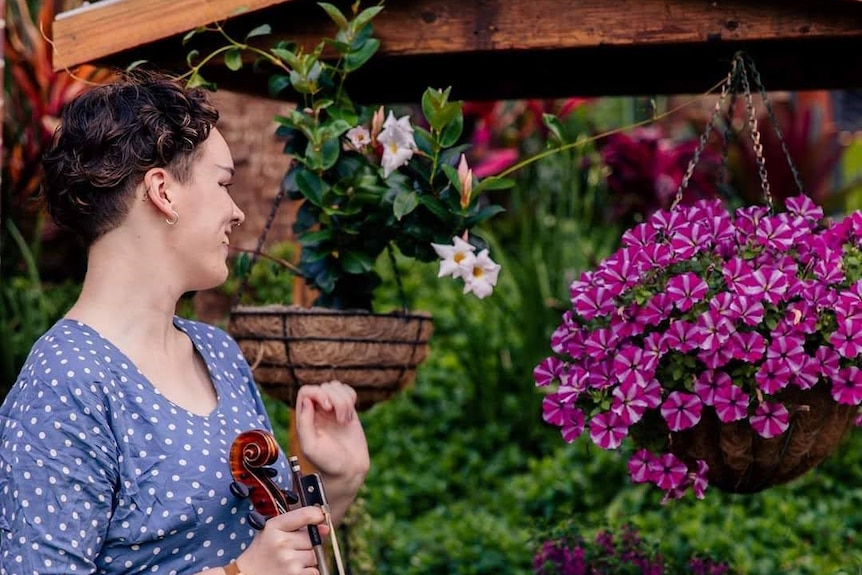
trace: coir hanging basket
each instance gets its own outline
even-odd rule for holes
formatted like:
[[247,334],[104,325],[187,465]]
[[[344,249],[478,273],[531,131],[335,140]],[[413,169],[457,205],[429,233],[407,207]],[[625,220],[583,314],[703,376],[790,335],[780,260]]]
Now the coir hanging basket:
[[670,450],[684,461],[703,460],[709,465],[709,483],[728,493],[756,493],[774,485],[783,484],[801,476],[818,465],[834,452],[852,425],[858,409],[856,406],[839,404],[834,401],[826,385],[821,384],[809,390],[788,387],[774,397],[793,412],[788,430],[776,437],[765,438],[757,434],[747,421],[721,422],[712,408],[704,410],[700,422],[692,429],[669,433]]
[[413,380],[417,366],[426,359],[433,327],[430,313],[403,313],[377,314],[358,310],[346,311],[323,308],[272,305],[263,307],[237,306],[232,311],[228,329],[252,367],[255,380],[266,393],[293,406],[299,386],[337,380],[350,385],[358,392],[357,408],[363,410],[391,397]]

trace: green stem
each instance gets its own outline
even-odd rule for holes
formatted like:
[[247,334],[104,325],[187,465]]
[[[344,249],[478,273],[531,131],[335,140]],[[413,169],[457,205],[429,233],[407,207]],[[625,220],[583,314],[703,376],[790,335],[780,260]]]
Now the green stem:
[[494,176],[490,176],[474,187],[474,194],[481,192],[483,183],[501,179],[539,160],[563,151],[586,145],[616,134],[628,131],[635,128],[651,124],[663,118],[670,116],[683,109],[698,102],[704,96],[714,93],[727,81],[723,79],[699,96],[659,115],[607,131],[554,148],[549,149],[524,159]]

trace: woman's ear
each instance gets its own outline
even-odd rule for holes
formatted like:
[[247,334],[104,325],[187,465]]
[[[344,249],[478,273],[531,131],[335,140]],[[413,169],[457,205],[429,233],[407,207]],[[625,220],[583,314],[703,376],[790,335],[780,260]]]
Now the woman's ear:
[[172,198],[169,186],[172,180],[169,173],[163,168],[152,168],[145,173],[142,184],[145,192],[145,199],[150,201],[155,208],[168,219],[172,218],[174,213],[174,209],[172,205]]

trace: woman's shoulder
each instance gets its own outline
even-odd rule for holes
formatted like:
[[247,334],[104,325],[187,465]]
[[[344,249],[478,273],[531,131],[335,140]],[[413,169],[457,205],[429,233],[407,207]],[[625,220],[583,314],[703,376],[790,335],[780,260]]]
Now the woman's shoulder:
[[231,336],[223,329],[214,325],[195,320],[177,316],[174,320],[175,325],[193,339],[199,342],[216,349],[223,348],[238,349],[238,346]]

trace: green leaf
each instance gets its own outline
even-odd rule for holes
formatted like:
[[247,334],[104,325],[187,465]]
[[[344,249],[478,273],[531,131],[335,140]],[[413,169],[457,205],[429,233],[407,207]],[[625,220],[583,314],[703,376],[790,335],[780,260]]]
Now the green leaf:
[[348,28],[349,22],[342,12],[335,6],[329,3],[323,2],[318,2],[318,5],[323,8],[330,17],[333,20],[340,30],[344,30]]
[[247,43],[249,39],[254,37],[267,35],[271,33],[272,29],[269,24],[262,24],[249,32],[245,37],[245,42]]
[[339,137],[329,137],[323,141],[316,156],[316,167],[322,170],[328,170],[336,163],[340,155],[341,149],[341,143]]
[[368,23],[379,13],[383,10],[383,6],[374,6],[366,9],[359,13],[353,20],[352,25],[355,31],[363,27]]
[[559,119],[554,114],[543,113],[542,118],[544,124],[548,129],[554,140],[561,144],[564,142],[564,138],[563,133],[564,129]]
[[504,207],[497,205],[486,205],[479,212],[465,219],[465,227],[471,228],[482,223],[497,214],[505,211]]
[[420,198],[420,202],[430,211],[442,221],[448,223],[454,216],[440,200],[429,195],[422,195]]
[[441,146],[446,147],[451,146],[457,142],[461,135],[463,130],[463,116],[461,113],[461,106],[459,102],[458,104],[450,104],[441,114],[445,117],[449,118],[449,107],[455,105],[456,109],[456,115],[445,123],[441,136]]
[[297,55],[293,51],[282,48],[273,48],[269,51],[275,56],[284,62],[289,68],[294,69],[298,68],[300,63]]
[[516,180],[509,178],[503,178],[492,176],[481,181],[474,189],[474,194],[479,191],[502,190],[511,188],[516,185]]
[[274,74],[268,78],[268,88],[270,96],[276,97],[284,90],[290,86],[290,80],[289,76],[282,74]]
[[345,57],[344,68],[345,71],[350,72],[359,68],[367,62],[376,52],[380,45],[379,40],[372,38],[364,43],[359,50],[349,52]]
[[372,270],[376,261],[367,254],[356,251],[342,251],[339,255],[339,260],[343,269],[349,273],[354,274],[359,274],[368,272]]
[[457,169],[451,165],[445,164],[441,166],[443,171],[451,183],[460,194],[461,188],[460,178]]
[[304,169],[298,169],[296,175],[296,185],[305,198],[314,204],[321,207],[324,205],[323,197],[325,193],[329,191],[329,185],[314,172]]
[[241,50],[234,48],[226,52],[224,58],[225,64],[229,69],[233,71],[237,71],[241,69],[243,65]]
[[244,277],[249,274],[251,267],[250,258],[248,253],[242,253],[235,259],[234,266],[234,274],[238,277]]
[[299,243],[303,246],[309,246],[319,244],[331,240],[333,232],[331,229],[326,229],[304,233],[299,239]]
[[400,220],[406,215],[412,212],[419,204],[419,196],[415,191],[411,190],[400,189],[395,198],[393,205],[393,211],[396,218]]

